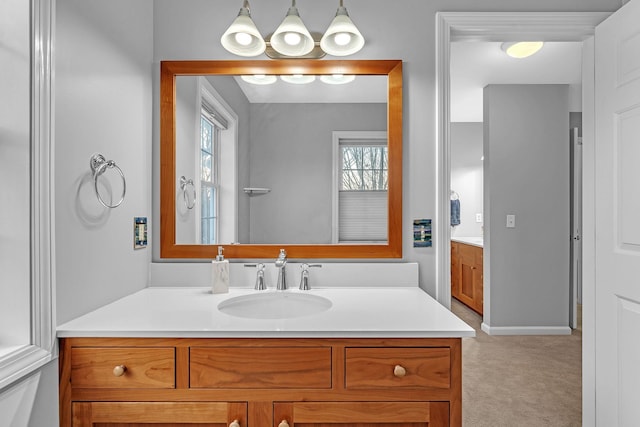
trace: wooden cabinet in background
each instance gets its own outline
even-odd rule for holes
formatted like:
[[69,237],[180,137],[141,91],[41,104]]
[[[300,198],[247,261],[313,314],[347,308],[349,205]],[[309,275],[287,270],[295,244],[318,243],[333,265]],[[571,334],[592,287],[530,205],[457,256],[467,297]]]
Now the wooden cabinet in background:
[[461,427],[461,338],[318,338],[312,339],[246,338],[65,338],[60,340],[60,427],[187,427],[332,427],[343,426],[372,427]]
[[452,241],[451,244],[451,288],[452,296],[478,313],[483,315],[483,248],[480,247]]

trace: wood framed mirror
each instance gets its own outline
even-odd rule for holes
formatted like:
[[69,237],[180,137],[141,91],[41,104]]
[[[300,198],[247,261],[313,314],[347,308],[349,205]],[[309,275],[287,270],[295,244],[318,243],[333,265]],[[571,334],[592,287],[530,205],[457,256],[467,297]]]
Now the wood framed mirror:
[[[225,258],[255,259],[277,257],[280,249],[285,249],[290,259],[341,259],[402,258],[402,62],[397,60],[293,60],[202,61],[162,61],[160,80],[160,258],[207,259],[215,258],[219,246],[223,246]],[[177,170],[177,81],[185,76],[201,76],[208,78],[224,76],[237,78],[256,75],[265,76],[308,75],[317,76],[386,76],[386,151],[385,155],[386,231],[385,241],[343,241],[328,243],[287,243],[276,240],[266,243],[239,243],[235,238],[221,239],[212,244],[193,242],[183,242],[177,239],[176,224],[182,203],[180,192],[185,190],[185,185],[180,185],[181,171]],[[339,177],[332,182],[325,182],[324,187],[336,186]],[[192,193],[198,197],[195,188],[187,187],[189,193],[185,197]],[[262,188],[257,185],[243,190],[248,196],[252,188]],[[239,197],[243,197],[243,191],[238,191]],[[291,183],[295,183],[296,178],[292,176]],[[185,204],[188,208],[191,202],[187,200]],[[327,144],[332,144],[330,135]],[[296,191],[288,191],[296,196]]]

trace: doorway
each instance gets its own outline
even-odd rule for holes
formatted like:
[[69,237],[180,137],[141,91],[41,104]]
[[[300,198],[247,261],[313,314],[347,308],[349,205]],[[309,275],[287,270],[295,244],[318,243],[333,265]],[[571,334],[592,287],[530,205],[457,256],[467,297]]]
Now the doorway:
[[[437,186],[437,208],[436,219],[441,224],[448,224],[450,216],[450,42],[460,40],[500,41],[511,38],[542,39],[546,41],[583,41],[584,63],[592,66],[583,66],[583,141],[588,142],[594,140],[594,86],[595,78],[593,70],[594,56],[593,36],[596,25],[603,21],[610,13],[564,13],[560,12],[540,13],[470,13],[442,12],[437,14],[436,25],[436,54],[438,159]],[[584,314],[583,353],[583,419],[595,419],[595,314],[592,307],[585,306]],[[448,226],[437,227],[435,239],[437,259],[437,300],[449,308],[451,300],[450,274],[450,230]],[[594,187],[592,166],[595,157],[593,146],[585,144],[583,148],[583,164],[592,168],[586,174],[583,184],[584,194],[593,194]],[[594,271],[583,267],[583,298],[593,301],[595,292]],[[594,199],[585,197],[583,201],[584,227],[593,226]],[[583,256],[586,263],[594,258],[594,242],[585,238],[583,242]],[[485,302],[490,301],[490,293],[486,294]]]

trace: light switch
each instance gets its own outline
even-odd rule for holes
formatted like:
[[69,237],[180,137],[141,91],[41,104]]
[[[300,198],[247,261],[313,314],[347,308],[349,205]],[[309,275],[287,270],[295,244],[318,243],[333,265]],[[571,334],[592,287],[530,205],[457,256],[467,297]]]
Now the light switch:
[[515,228],[515,215],[513,214],[508,214],[506,217],[506,227],[509,228]]
[[483,219],[482,218],[482,213],[476,213],[476,222],[478,223],[482,223]]

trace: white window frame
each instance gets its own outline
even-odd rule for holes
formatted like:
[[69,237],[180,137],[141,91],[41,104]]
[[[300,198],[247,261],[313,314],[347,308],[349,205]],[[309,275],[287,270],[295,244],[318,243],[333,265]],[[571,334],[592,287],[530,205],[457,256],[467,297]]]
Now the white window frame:
[[342,170],[341,166],[340,145],[340,141],[346,139],[379,140],[388,141],[388,135],[386,131],[332,131],[332,162],[333,166],[332,181],[332,244],[344,243],[339,241],[339,193],[341,176]]
[[[208,186],[214,188],[214,204],[215,230],[214,234],[216,238],[213,244],[217,244],[219,240],[219,234],[220,230],[219,223],[219,215],[220,193],[219,189],[220,175],[219,169],[220,165],[219,156],[220,158],[220,140],[222,131],[217,124],[205,117],[212,125],[212,180]],[[200,243],[204,243],[202,240],[202,207],[204,203],[202,199],[202,192],[203,182],[201,178],[202,151],[201,142],[201,126],[198,133],[198,146],[196,150],[196,164],[197,178],[194,184],[197,196],[201,198],[199,208],[195,213],[196,221],[195,227],[196,241]],[[202,111],[197,122],[202,126]]]
[[51,73],[52,57],[53,2],[46,0],[31,0],[32,44],[31,60],[32,74],[31,119],[31,243],[31,281],[24,286],[30,286],[31,335],[29,344],[19,347],[0,358],[0,390],[36,370],[57,356],[55,333],[55,312],[53,304],[54,282],[54,220],[53,216],[54,174],[52,159],[52,119],[53,114]]
[[[237,165],[238,127],[238,116],[231,107],[209,82],[206,78],[201,76],[198,80],[197,97],[196,131],[198,145],[195,157],[195,168],[198,178],[193,181],[199,198],[201,188],[200,183],[200,122],[202,103],[203,98],[225,117],[228,125],[226,130],[220,130],[218,145],[215,149],[217,157],[217,199],[216,203],[217,221],[216,239],[218,243],[227,244],[238,241],[238,223],[237,219],[238,205],[238,194],[237,190],[238,176]],[[201,216],[199,208],[196,214],[196,241],[201,242]]]

